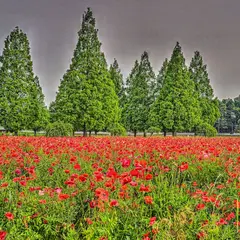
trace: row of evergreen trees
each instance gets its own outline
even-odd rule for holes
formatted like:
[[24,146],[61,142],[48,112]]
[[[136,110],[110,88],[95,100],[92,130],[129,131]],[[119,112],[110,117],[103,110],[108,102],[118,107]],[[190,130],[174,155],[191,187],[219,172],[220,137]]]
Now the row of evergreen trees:
[[177,43],[174,49],[170,60],[165,60],[161,69],[156,77],[155,76],[148,58],[148,54],[144,52],[139,63],[137,60],[127,81],[126,92],[126,97],[122,97],[124,102],[122,110],[122,120],[125,126],[136,134],[137,131],[143,131],[144,133],[150,129],[155,130],[162,130],[165,134],[170,131],[174,136],[177,131],[209,132],[211,134],[215,132],[213,125],[220,116],[217,98],[214,98],[213,90],[210,84],[207,71],[200,53],[196,51],[188,69],[186,65],[184,57],[179,43]]
[[170,132],[174,135],[177,131],[214,132],[213,125],[220,116],[218,100],[214,97],[213,90],[210,84],[206,67],[199,52],[195,52],[189,68],[186,65],[181,46],[177,43],[169,60],[165,60],[161,69],[156,76],[150,63],[148,53],[144,52],[141,57],[140,61],[136,61],[132,70],[125,84],[116,59],[109,70],[104,54],[101,50],[101,44],[98,38],[98,32],[92,11],[88,8],[83,16],[81,29],[78,33],[78,40],[71,64],[61,81],[55,101],[51,103],[48,111],[44,103],[44,96],[37,77],[33,73],[29,44],[26,34],[17,28],[7,37],[1,58],[0,79],[0,123],[6,130],[16,132],[21,129],[33,129],[35,132],[44,128],[49,121],[53,122],[60,121],[72,124],[75,131],[83,129],[84,135],[92,131],[108,130],[114,133],[122,132],[124,128],[137,134],[137,132],[157,131]]

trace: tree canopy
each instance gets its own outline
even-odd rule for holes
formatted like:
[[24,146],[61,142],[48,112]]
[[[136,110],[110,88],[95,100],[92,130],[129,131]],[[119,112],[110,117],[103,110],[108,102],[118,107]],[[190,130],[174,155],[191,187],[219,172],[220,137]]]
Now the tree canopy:
[[110,125],[119,120],[119,111],[118,100],[113,81],[108,71],[105,57],[101,50],[101,44],[98,38],[98,31],[95,27],[96,22],[90,7],[83,15],[82,26],[78,34],[78,41],[70,67],[64,76],[59,88],[54,105],[54,110],[53,114],[55,119],[70,123],[74,126],[74,130],[83,130],[86,135],[86,130],[101,130],[106,128]]
[[154,101],[154,97],[153,93],[155,82],[155,75],[152,69],[147,52],[143,52],[140,63],[139,64],[137,60],[127,80],[127,99],[123,112],[124,110],[123,116],[124,114],[125,124],[126,128],[134,132],[135,136],[138,131],[145,132],[148,128],[148,120],[150,108]]
[[1,63],[0,74],[0,123],[7,131],[11,131],[17,133],[19,130],[32,128],[37,130],[42,127],[46,114],[46,110],[44,104],[44,98],[38,80],[34,75],[33,70],[33,64],[31,59],[29,42],[27,36],[23,31],[16,27],[5,40],[3,52],[0,59]]
[[171,58],[167,66],[166,76],[165,76],[160,93],[157,99],[153,105],[150,114],[152,125],[161,128],[165,132],[170,131],[175,135],[176,131],[189,131],[198,123],[200,119],[199,108],[198,100],[196,96],[194,84],[190,79],[189,71],[186,65],[185,66],[185,61],[180,44],[177,42],[172,54]]

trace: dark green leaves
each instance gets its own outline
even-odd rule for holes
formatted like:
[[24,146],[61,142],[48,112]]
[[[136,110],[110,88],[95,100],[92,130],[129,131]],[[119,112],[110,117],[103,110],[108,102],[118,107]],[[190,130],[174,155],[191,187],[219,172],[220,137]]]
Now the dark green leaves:
[[31,128],[37,130],[42,127],[47,115],[47,111],[44,105],[44,98],[38,79],[34,78],[33,69],[33,65],[31,60],[29,43],[26,35],[17,26],[5,40],[5,44],[1,59],[2,65],[0,71],[0,123],[5,129],[16,133],[22,129],[27,129]]
[[70,68],[64,76],[59,87],[55,103],[51,104],[52,120],[59,120],[70,123],[74,126],[74,130],[83,130],[85,134],[87,130],[92,131],[97,131],[105,129],[111,124],[118,121],[119,117],[118,97],[115,91],[114,84],[108,71],[104,54],[101,51],[101,43],[100,43],[97,35],[98,31],[95,27],[95,20],[93,17],[92,11],[88,9],[83,16],[82,27],[78,33],[79,37]]

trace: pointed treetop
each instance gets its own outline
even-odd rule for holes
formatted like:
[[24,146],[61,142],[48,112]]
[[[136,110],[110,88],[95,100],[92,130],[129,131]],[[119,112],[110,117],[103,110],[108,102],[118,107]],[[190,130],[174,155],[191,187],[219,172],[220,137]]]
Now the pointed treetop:
[[173,50],[172,56],[178,55],[179,54],[183,56],[182,50],[181,46],[179,42],[177,42]]
[[182,49],[179,43],[180,42],[177,42],[173,50],[173,52],[171,56],[171,58],[168,65],[168,69],[172,74],[176,73],[176,70],[173,69],[178,66],[182,68],[183,69],[187,68],[186,67],[185,63],[185,59],[183,55]]
[[182,52],[182,50],[181,46],[179,42],[176,42],[176,44],[174,48],[174,51],[178,51]]
[[114,61],[112,65],[114,68],[118,68],[119,66],[117,61],[115,57],[114,60]]
[[83,17],[83,22],[86,23],[90,24],[95,26],[95,19],[93,17],[93,13],[91,9],[92,8],[87,8],[87,11],[84,12]]
[[207,67],[207,66],[208,65],[204,64],[203,59],[199,51],[195,51],[192,59],[190,65],[189,70],[191,78],[195,83],[195,86],[198,93],[203,97],[203,96],[208,98],[211,99],[214,97],[213,90],[210,84],[210,80],[208,76]]
[[160,91],[164,83],[164,81],[166,77],[167,70],[168,64],[169,63],[167,57],[164,61],[162,66],[157,76],[156,81],[155,95],[158,96],[160,93]]
[[199,51],[196,51],[195,50],[194,55],[190,64],[190,71],[192,71],[197,70],[193,68],[201,68],[206,71],[207,67],[207,66],[203,64],[203,59]]
[[110,72],[111,79],[112,79],[115,86],[115,91],[119,98],[121,98],[121,96],[123,92],[123,76],[119,67],[117,60],[114,57],[114,60],[113,64],[110,65],[109,74]]
[[144,58],[149,58],[149,56],[147,51],[144,51],[142,55],[141,56],[141,60],[146,59]]

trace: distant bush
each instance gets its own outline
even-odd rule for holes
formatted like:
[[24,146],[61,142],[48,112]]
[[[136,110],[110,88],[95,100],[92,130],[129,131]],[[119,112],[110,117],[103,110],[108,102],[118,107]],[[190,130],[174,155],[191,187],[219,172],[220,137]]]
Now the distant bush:
[[28,136],[33,136],[33,133],[25,132],[21,132],[17,135],[21,136],[25,136],[30,137]]
[[112,136],[126,136],[127,134],[126,130],[121,124],[117,123],[113,125],[114,126],[109,127],[108,131],[110,132]]
[[207,123],[201,123],[197,128],[197,135],[203,135],[209,137],[213,137],[217,135],[217,130],[212,126]]
[[161,129],[157,127],[150,127],[148,130],[148,131],[151,135],[151,137],[154,133],[158,133],[156,134],[160,133]]
[[60,121],[56,121],[58,122],[50,123],[46,128],[46,136],[50,137],[67,136],[73,136],[73,126],[71,124],[62,122]]

